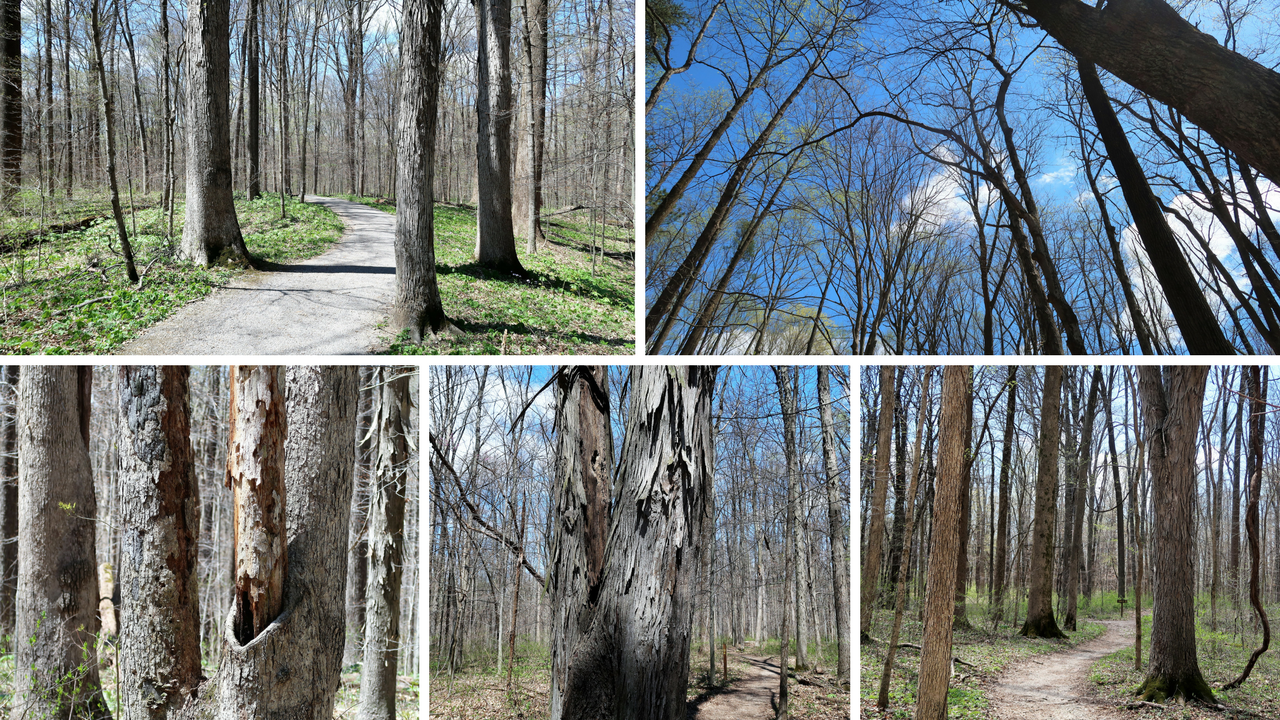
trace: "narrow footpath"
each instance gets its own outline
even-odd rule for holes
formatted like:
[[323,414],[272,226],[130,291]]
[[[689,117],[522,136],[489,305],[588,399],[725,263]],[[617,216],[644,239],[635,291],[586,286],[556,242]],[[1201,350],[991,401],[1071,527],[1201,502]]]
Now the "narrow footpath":
[[1101,621],[1108,628],[1103,636],[1079,646],[1047,655],[1029,658],[1009,666],[988,689],[995,717],[1001,720],[1100,720],[1115,716],[1114,707],[1089,696],[1088,677],[1091,666],[1105,656],[1133,644],[1133,620]]
[[394,243],[394,216],[359,203],[310,195],[305,200],[327,206],[340,216],[347,227],[341,239],[327,252],[297,264],[277,266],[269,271],[248,271],[205,298],[183,308],[116,350],[115,354],[160,355],[343,355],[368,353],[378,341],[377,325],[385,319],[395,288]]
[[730,688],[697,704],[689,703],[688,720],[762,720],[775,718],[774,706],[779,688],[778,659],[775,655],[769,658],[744,655],[736,655],[735,659],[750,665],[751,671],[745,678],[733,683]]

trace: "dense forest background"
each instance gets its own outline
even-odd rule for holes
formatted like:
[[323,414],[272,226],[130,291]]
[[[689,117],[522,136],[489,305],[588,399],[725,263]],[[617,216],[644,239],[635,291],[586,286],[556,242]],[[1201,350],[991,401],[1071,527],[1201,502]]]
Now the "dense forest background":
[[[1209,691],[1220,708],[1171,704],[1161,717],[1267,717],[1275,714],[1280,665],[1273,648],[1263,653],[1280,604],[1280,484],[1271,369],[1219,366],[1211,369],[1066,366],[1055,368],[991,366],[953,369],[960,379],[946,387],[942,367],[866,367],[860,375],[862,578],[862,717],[879,717],[876,707],[923,717],[982,717],[1035,711],[1052,713],[1083,687],[1090,696],[1073,709],[1083,713],[1103,702],[1131,706]],[[1037,706],[1010,689],[1001,678],[1045,694]],[[1046,677],[1046,669],[1078,662],[1075,673]],[[1076,647],[1076,655],[1031,658]]]
[[[327,417],[354,410],[354,433],[334,453],[353,459],[350,510],[336,513],[350,526],[335,531],[341,538],[336,554],[346,566],[346,583],[324,591],[318,583],[309,586],[308,594],[335,594],[339,599],[321,621],[306,608],[294,608],[300,622],[327,623],[329,614],[345,622],[345,636],[323,639],[331,649],[323,652],[295,636],[293,649],[308,656],[305,662],[294,658],[300,678],[311,656],[341,658],[341,685],[334,700],[338,717],[361,708],[362,717],[416,717],[418,710],[419,622],[418,582],[417,373],[414,368],[366,367],[351,371],[350,405],[323,407]],[[163,584],[150,585],[151,571],[138,567],[140,548],[136,521],[139,486],[133,448],[144,447],[123,429],[138,427],[122,414],[121,391],[124,380],[113,366],[94,367],[86,416],[92,500],[79,505],[97,509],[82,520],[93,528],[94,544],[88,548],[96,567],[97,595],[87,611],[94,621],[77,620],[89,634],[83,657],[75,657],[81,671],[100,679],[103,699],[112,714],[131,699],[122,689],[121,658],[137,668],[138,633],[154,631],[158,621],[122,612],[122,597],[129,603],[130,593],[121,586],[127,576],[162,605],[179,602],[177,593]],[[234,523],[239,514],[249,512],[238,490],[233,493],[232,468],[246,461],[229,462],[230,428],[233,400],[228,367],[192,367],[189,379],[189,410],[192,486],[199,496],[190,511],[195,521],[192,578],[198,596],[191,601],[198,620],[198,671],[211,678],[244,651],[229,652],[224,637],[236,595],[237,539],[248,532]],[[0,382],[0,436],[3,440],[1,509],[3,516],[3,592],[0,596],[0,693],[6,706],[25,695],[15,684],[24,680],[14,653],[35,640],[15,634],[15,616],[30,610],[18,596],[18,567],[31,563],[31,548],[18,540],[18,429],[14,415],[20,374],[33,370],[8,365]],[[360,700],[367,637],[374,647],[394,654],[399,673],[386,685],[394,690],[384,706],[393,715],[382,714]],[[393,580],[379,569],[389,543],[398,548],[396,605],[366,625],[366,591]],[[271,463],[269,441],[252,445],[251,422],[243,415],[235,446],[246,445],[265,467]],[[387,513],[387,492],[402,499],[399,531],[391,520],[374,523],[370,512]],[[285,505],[310,502],[315,496],[294,486],[294,476],[284,477]],[[308,572],[306,543],[292,544],[293,570],[301,584]],[[61,680],[65,697],[78,696],[88,676],[69,671]],[[299,414],[287,431],[296,436],[326,431]],[[312,473],[330,472],[319,453],[307,457]],[[290,535],[322,537],[317,527],[287,527]],[[153,544],[163,542],[164,520],[155,520]],[[175,702],[179,673],[173,672],[170,702]],[[332,475],[321,475],[322,486],[341,485]],[[377,535],[378,555],[370,557],[371,535]],[[131,640],[123,634],[131,621],[137,627]],[[283,373],[280,387],[271,389],[283,404]],[[308,702],[323,703],[321,696],[307,692]],[[295,397],[288,406],[290,411],[305,404]],[[35,712],[25,706],[4,708],[18,712]],[[401,449],[391,455],[387,442],[397,443]],[[167,492],[178,493],[175,480],[170,479]],[[333,582],[342,576],[333,574],[318,582]],[[165,466],[179,467],[180,460],[169,459]],[[384,666],[381,653],[371,666]],[[225,693],[230,675],[221,678]],[[39,644],[55,644],[42,635]],[[84,535],[76,533],[73,542],[79,544]],[[274,662],[291,662],[283,655]],[[290,447],[307,447],[299,441]]]
[[[814,368],[724,367],[717,372],[709,417],[715,445],[709,521],[702,523],[701,542],[684,551],[698,562],[683,593],[692,609],[687,659],[653,670],[659,678],[686,673],[689,717],[746,717],[770,711],[770,694],[779,692],[779,636],[789,637],[792,671],[790,712],[796,717],[846,717],[849,697],[840,666],[838,615],[849,611],[847,584],[842,608],[833,583],[847,583],[847,557],[848,379],[843,368],[833,367],[823,393]],[[560,497],[575,481],[557,474],[557,453],[569,433],[581,433],[582,443],[594,443],[584,420],[557,420],[557,397],[577,408],[577,395],[567,395],[557,375],[567,367],[435,367],[431,374],[432,508],[431,620],[432,716],[455,718],[498,718],[535,716],[574,717],[572,704],[559,709],[549,691],[559,624],[555,603],[559,533],[578,527]],[[607,382],[611,456],[606,463],[615,515],[624,515],[633,470],[624,457],[626,436],[643,428],[644,419],[678,411],[688,400],[657,401],[647,389],[640,400],[636,368],[612,367],[598,376]],[[645,535],[624,525],[611,535],[609,554],[641,554]],[[655,452],[681,454],[678,435],[661,435]],[[832,410],[831,435],[823,442],[821,409]],[[717,709],[727,699],[745,704]],[[650,717],[675,717],[652,708]],[[665,532],[678,537],[680,524]],[[683,698],[677,714],[686,717]],[[637,610],[636,623],[649,614]]]

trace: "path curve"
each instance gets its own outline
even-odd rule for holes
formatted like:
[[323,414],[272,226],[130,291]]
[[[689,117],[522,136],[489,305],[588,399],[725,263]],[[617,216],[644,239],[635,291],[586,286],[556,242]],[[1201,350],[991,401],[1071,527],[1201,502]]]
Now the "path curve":
[[1088,688],[1088,676],[1091,666],[1105,656],[1133,644],[1133,621],[1110,621],[1098,621],[1107,626],[1106,632],[1099,638],[1063,651],[1029,658],[1009,666],[990,686],[990,695],[995,717],[1001,720],[1096,720],[1115,716],[1114,706],[1091,697]]
[[746,663],[753,669],[749,675],[733,684],[732,689],[709,698],[688,714],[689,720],[765,720],[775,717],[773,706],[779,686],[777,656],[768,658],[745,655],[740,655],[735,658]]
[[325,205],[341,217],[347,227],[340,241],[325,253],[302,262],[267,271],[246,271],[207,297],[186,306],[115,350],[114,354],[171,355],[339,355],[368,353],[379,340],[375,326],[385,319],[395,288],[394,245],[395,217],[357,202],[309,195],[305,200]]

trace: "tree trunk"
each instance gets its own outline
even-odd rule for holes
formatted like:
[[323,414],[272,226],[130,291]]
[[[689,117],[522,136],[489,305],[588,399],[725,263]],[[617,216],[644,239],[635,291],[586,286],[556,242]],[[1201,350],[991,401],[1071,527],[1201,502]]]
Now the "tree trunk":
[[1260,595],[1260,566],[1261,562],[1259,520],[1259,503],[1264,455],[1265,426],[1267,387],[1266,377],[1257,365],[1242,369],[1248,379],[1248,393],[1251,405],[1249,419],[1250,434],[1249,451],[1255,469],[1250,478],[1249,499],[1246,515],[1246,531],[1248,535],[1251,562],[1250,583],[1250,600],[1263,631],[1262,645],[1253,652],[1239,677],[1223,686],[1223,690],[1238,687],[1248,679],[1259,657],[1270,648],[1270,626]]
[[114,123],[114,102],[107,83],[102,44],[101,15],[99,0],[94,0],[91,4],[90,17],[92,29],[92,40],[95,52],[94,63],[103,101],[102,108],[106,134],[108,161],[108,177],[111,194],[112,209],[124,259],[127,277],[131,283],[137,283],[139,279],[135,264],[131,245],[128,236],[120,200],[120,195],[117,177],[115,136]]
[[[956,566],[953,623],[955,629],[966,629],[971,627],[967,614],[966,594],[969,569],[968,552],[971,529],[972,499],[972,469],[974,454],[972,442],[972,402],[969,402],[967,411],[964,417],[964,467],[959,489],[960,509],[958,532],[959,544],[955,553]],[[972,398],[972,374],[966,378],[966,396]]]
[[1196,657],[1194,604],[1194,573],[1196,474],[1196,446],[1208,367],[1167,367],[1141,366],[1139,372],[1154,497],[1155,525],[1155,545],[1154,606],[1159,609],[1152,622],[1149,666],[1146,678],[1137,693],[1145,700],[1159,702],[1178,697],[1214,703],[1212,691],[1202,677]]
[[510,0],[474,0],[477,17],[477,177],[479,190],[477,243],[475,257],[479,265],[502,272],[524,275],[525,271],[516,253],[511,212],[511,132],[512,89],[509,50],[510,23],[511,19]]
[[234,499],[235,552],[234,557],[234,633],[239,644],[245,645],[260,635],[280,613],[283,606],[287,560],[285,515],[287,504],[285,481],[285,443],[287,434],[283,370],[279,367],[253,366],[233,366],[230,371],[231,405],[227,477]]
[[18,390],[18,546],[21,557],[18,569],[14,698],[11,707],[20,708],[19,715],[46,718],[97,719],[111,717],[101,689],[95,644],[99,628],[96,559],[96,500],[88,451],[91,368],[69,366],[28,366],[23,370]]
[[400,190],[396,218],[396,295],[393,305],[391,323],[396,332],[408,330],[411,341],[421,341],[425,329],[435,334],[452,327],[445,317],[437,284],[434,239],[434,177],[441,32],[443,0],[406,0],[401,34],[402,50],[402,70],[398,119],[397,186]]
[[21,169],[23,142],[22,44],[21,11],[21,0],[3,0],[0,4],[0,181],[3,185],[0,195],[6,203],[13,198],[21,186]]
[[354,366],[290,367],[287,374],[287,424],[290,431],[285,446],[285,484],[288,491],[285,520],[289,563],[284,585],[284,604],[279,616],[248,644],[242,644],[234,634],[235,611],[230,614],[222,635],[224,646],[218,677],[216,720],[245,720],[287,717],[318,720],[331,718],[337,691],[343,642],[346,548],[354,456],[355,415],[358,375]]
[[605,566],[605,553],[610,527],[610,482],[613,453],[607,368],[600,366],[561,368],[557,377],[556,402],[556,426],[558,430],[555,471],[555,542],[549,577],[553,619],[550,717],[554,720],[573,716],[573,709],[565,704],[574,650],[579,646],[595,609],[591,598],[600,592]]
[[1181,112],[1185,116],[1270,179],[1280,182],[1280,138],[1273,130],[1280,122],[1280,74],[1219,44],[1216,39],[1187,22],[1163,0],[1112,0],[1098,9],[1078,0],[1025,0],[1020,7],[1075,57],[1101,66],[1134,87]]
[[794,619],[796,624],[796,642],[795,665],[797,670],[808,669],[807,645],[809,612],[805,608],[805,582],[807,574],[807,565],[805,561],[804,516],[801,497],[799,460],[796,445],[796,418],[798,407],[794,384],[791,374],[793,368],[774,366],[774,372],[779,392],[784,431],[784,446],[788,477],[788,508],[793,547],[792,552],[795,562],[795,572],[792,585],[795,595]]
[[191,0],[188,7],[186,47],[190,61],[186,86],[188,135],[186,173],[187,180],[185,220],[180,257],[203,267],[224,262],[247,264],[250,259],[240,231],[232,196],[229,113],[229,0]]
[[1041,409],[1037,475],[1029,576],[1028,613],[1020,634],[1029,637],[1066,638],[1056,622],[1052,605],[1054,545],[1054,524],[1056,515],[1059,436],[1059,410],[1063,371],[1061,366],[1051,365],[1045,367],[1043,396]]
[[867,533],[866,550],[862,571],[861,592],[861,642],[868,641],[879,587],[880,560],[885,524],[884,513],[888,484],[890,480],[889,462],[891,447],[895,392],[895,367],[886,365],[880,368],[880,383],[881,405],[877,421],[878,437],[877,441],[874,486]]
[[367,629],[362,670],[358,720],[393,720],[396,716],[397,659],[400,648],[400,604],[404,551],[404,527],[409,456],[408,433],[410,410],[409,374],[400,369],[381,367],[374,371],[375,396],[374,415],[371,432],[377,432],[368,516],[369,572],[365,601]]
[[245,30],[246,56],[247,112],[247,172],[248,176],[247,191],[247,199],[251,201],[261,196],[260,149],[259,145],[261,122],[260,105],[261,97],[259,73],[259,63],[260,45],[259,36],[260,14],[260,0],[248,0]]
[[1007,375],[1008,395],[1006,409],[1004,437],[999,482],[999,503],[996,536],[995,556],[992,569],[994,574],[994,593],[992,623],[993,628],[999,625],[1003,618],[1006,587],[1006,568],[1008,564],[1009,548],[1010,475],[1013,445],[1015,441],[1015,415],[1017,404],[1017,366],[1009,366]]
[[[594,607],[588,607],[583,618],[590,621],[572,655],[562,697],[561,715],[552,718],[592,719],[610,715],[621,720],[682,720],[685,716],[692,617],[691,586],[699,555],[697,550],[715,463],[710,418],[715,378],[714,368],[639,366],[632,369],[632,398],[619,472],[616,511],[611,525],[614,529]],[[563,614],[556,616],[560,627],[570,618]]]
[[202,683],[199,594],[196,584],[200,498],[191,445],[188,403],[188,367],[128,366],[119,368],[120,432],[122,560],[118,585],[121,589],[120,679],[119,695],[124,718],[159,720],[180,717]]
[[925,622],[917,697],[916,720],[944,720],[947,716],[947,697],[952,657],[952,622],[957,554],[959,550],[961,488],[965,464],[965,416],[971,413],[969,387],[970,368],[963,366],[946,366],[943,372],[938,469],[928,568],[928,581],[924,605]]
[[1139,162],[1117,117],[1093,64],[1079,59],[1077,64],[1084,95],[1090,107],[1100,135],[1153,269],[1161,285],[1165,299],[1177,323],[1189,353],[1226,355],[1235,354],[1235,349],[1227,340],[1190,267]]
[[835,618],[838,662],[837,667],[837,679],[845,684],[850,681],[851,665],[849,641],[849,559],[845,541],[846,524],[842,509],[846,505],[841,490],[841,478],[837,469],[837,449],[834,424],[832,417],[829,369],[827,365],[818,365],[818,390],[823,453],[827,484],[828,516],[835,605]]
[[524,138],[522,155],[528,158],[529,187],[528,191],[529,199],[527,217],[516,218],[527,234],[527,251],[531,254],[536,252],[538,242],[545,239],[539,221],[542,205],[543,162],[545,151],[548,15],[547,0],[523,0],[525,32],[523,36],[529,92],[525,95],[529,111],[529,126]]
[[1067,571],[1067,609],[1062,629],[1076,631],[1077,598],[1080,581],[1080,567],[1083,556],[1083,524],[1086,502],[1092,482],[1092,448],[1094,421],[1102,378],[1100,366],[1094,366],[1082,427],[1081,439],[1077,456],[1073,521],[1068,533],[1070,540],[1070,550]]
[[18,366],[4,366],[2,387],[5,409],[2,439],[0,443],[0,522],[0,650],[14,651],[15,629],[15,615],[18,569],[18,424],[16,415],[19,374]]
[[[1111,459],[1111,466],[1116,505],[1117,551],[1117,569],[1118,599],[1124,601],[1126,593],[1125,551],[1125,533],[1124,494],[1120,479],[1118,458],[1115,439],[1115,429],[1111,404],[1114,397],[1114,377],[1108,381],[1108,393],[1104,404],[1108,435],[1108,447]],[[1124,602],[1120,602],[1121,616],[1123,617]]]
[[344,668],[362,663],[365,631],[365,599],[368,571],[368,539],[366,522],[369,505],[373,437],[371,431],[373,398],[372,377],[368,370],[361,370],[360,393],[357,412],[357,466],[354,474],[352,506],[349,525],[346,600],[346,638],[342,663]]

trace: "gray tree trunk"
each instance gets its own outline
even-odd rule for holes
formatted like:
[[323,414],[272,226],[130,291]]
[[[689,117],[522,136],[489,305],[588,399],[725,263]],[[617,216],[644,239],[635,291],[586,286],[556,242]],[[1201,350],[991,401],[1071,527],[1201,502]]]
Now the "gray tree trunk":
[[14,717],[92,719],[111,717],[101,690],[95,644],[99,627],[96,561],[96,501],[87,446],[91,368],[64,366],[30,366],[23,371],[18,391],[19,511],[18,543],[21,557],[18,573],[14,696],[12,705]]
[[278,718],[330,720],[339,684],[344,637],[343,599],[346,579],[346,543],[354,462],[355,415],[358,380],[356,368],[347,366],[289,367],[286,382],[288,438],[285,445],[286,520],[289,564],[284,586],[284,606],[278,617],[247,644],[240,644],[234,633],[234,610],[223,627],[224,653],[218,676],[217,720],[240,720]]
[[823,454],[827,483],[828,517],[835,601],[835,619],[838,656],[837,677],[843,683],[850,682],[851,665],[849,637],[849,595],[850,591],[849,570],[850,560],[845,539],[846,527],[843,509],[846,504],[842,494],[841,479],[837,467],[837,447],[834,427],[828,365],[818,365],[818,387]]
[[803,529],[804,525],[801,504],[800,472],[796,438],[796,417],[798,410],[793,380],[791,376],[793,368],[775,366],[773,370],[779,391],[784,430],[784,446],[788,478],[788,511],[791,517],[790,527],[796,571],[791,585],[787,592],[794,590],[795,598],[793,609],[796,626],[796,670],[807,669],[808,612],[805,607],[807,577],[806,546]]
[[194,471],[190,432],[187,367],[119,367],[120,416],[119,439],[121,464],[120,509],[122,560],[119,581],[121,590],[120,679],[119,697],[124,718],[142,720],[177,718],[193,701],[202,681],[199,602],[196,574],[200,523],[198,482]]
[[1057,498],[1059,441],[1060,437],[1059,414],[1063,371],[1061,366],[1046,365],[1041,409],[1038,460],[1030,560],[1027,617],[1019,634],[1030,637],[1065,638],[1055,619],[1051,598],[1053,586],[1054,532]]
[[188,129],[185,222],[179,257],[204,267],[226,261],[247,265],[249,259],[240,230],[232,197],[231,151],[229,117],[229,0],[191,0],[189,4],[186,37],[188,63],[187,102],[187,125]]
[[510,0],[474,0],[477,17],[477,178],[479,191],[477,244],[475,256],[478,264],[498,271],[525,274],[516,252],[511,211],[511,135],[512,88],[510,64]]
[[369,506],[369,491],[372,455],[372,436],[370,432],[373,400],[372,377],[368,369],[362,369],[360,377],[360,392],[357,423],[357,468],[354,476],[348,547],[346,601],[346,637],[342,665],[348,667],[359,664],[363,661],[363,644],[365,625],[365,597],[368,568],[368,540],[366,522]]
[[[701,532],[714,465],[710,415],[716,372],[714,368],[641,366],[632,369],[633,396],[618,475],[615,511],[596,606],[582,617],[591,620],[571,656],[559,716],[553,715],[552,720],[612,717],[622,720],[682,720],[685,716],[692,620],[692,582],[698,563]],[[557,616],[557,633],[567,618]]]
[[545,137],[547,63],[548,10],[546,0],[524,0],[524,44],[528,93],[524,97],[526,110],[521,119],[529,125],[522,135],[519,164],[528,177],[519,195],[526,199],[516,202],[515,223],[526,235],[528,253],[536,252],[538,242],[544,238],[538,218],[542,208],[542,184]]
[[410,413],[409,374],[400,369],[381,367],[374,372],[375,398],[372,432],[376,432],[376,440],[368,523],[368,580],[365,599],[366,631],[358,713],[359,720],[393,720],[396,716],[395,702],[398,654],[400,650],[400,602],[404,549],[404,528],[409,448],[407,433]]
[[562,368],[557,379],[556,412],[557,442],[555,474],[555,542],[549,578],[553,626],[552,638],[551,719],[556,720],[572,716],[566,713],[565,698],[572,657],[589,623],[593,609],[590,600],[601,584],[610,525],[610,486],[613,452],[607,368],[600,366]]
[[245,25],[247,104],[247,173],[248,177],[247,190],[247,200],[253,200],[261,196],[261,179],[259,137],[261,124],[259,69],[259,40],[260,6],[259,0],[249,0]]
[[398,123],[397,172],[398,204],[396,216],[396,296],[393,302],[391,325],[396,332],[407,330],[411,340],[420,341],[425,330],[437,333],[451,326],[445,317],[437,285],[433,219],[434,205],[433,193],[443,0],[406,0],[401,34],[402,50],[402,72]]
[[14,642],[18,560],[17,536],[18,532],[18,450],[16,409],[19,374],[19,366],[5,366],[3,380],[0,390],[4,393],[5,411],[0,460],[0,649],[11,650]]

